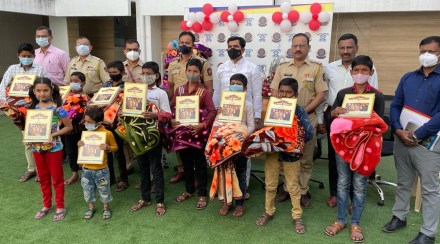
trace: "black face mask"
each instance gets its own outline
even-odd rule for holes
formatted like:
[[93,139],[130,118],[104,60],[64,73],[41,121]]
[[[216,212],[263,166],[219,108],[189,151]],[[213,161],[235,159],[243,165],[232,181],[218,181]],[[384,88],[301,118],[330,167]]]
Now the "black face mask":
[[191,52],[192,48],[185,45],[181,45],[183,46],[179,46],[179,51],[183,54],[189,54]]
[[228,55],[229,56],[231,60],[235,60],[237,58],[242,54],[241,51],[241,50],[233,48],[232,48],[228,50],[227,49]]
[[119,74],[115,75],[109,75],[112,81],[120,81],[122,78],[122,74]]

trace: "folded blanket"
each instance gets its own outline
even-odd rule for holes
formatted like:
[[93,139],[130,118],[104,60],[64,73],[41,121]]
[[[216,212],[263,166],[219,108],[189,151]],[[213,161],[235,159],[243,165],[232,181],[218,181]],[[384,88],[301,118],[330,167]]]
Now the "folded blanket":
[[238,199],[243,199],[243,194],[240,189],[238,180],[234,166],[235,164],[232,160],[229,160],[215,168],[214,172],[213,179],[210,189],[210,199],[213,200],[216,195],[220,201],[224,201],[227,205],[231,205],[233,199],[240,200]]
[[336,153],[345,161],[350,164],[350,169],[368,177],[375,169],[380,160],[382,145],[382,134],[385,133],[388,127],[386,123],[373,111],[371,118],[337,118],[332,121],[330,132],[330,139]]
[[0,105],[0,110],[4,111],[5,115],[9,116],[12,120],[15,125],[21,130],[24,130],[25,126],[25,120],[27,111],[27,107],[30,103],[31,102],[29,98],[15,97],[8,97],[7,101],[5,103]]

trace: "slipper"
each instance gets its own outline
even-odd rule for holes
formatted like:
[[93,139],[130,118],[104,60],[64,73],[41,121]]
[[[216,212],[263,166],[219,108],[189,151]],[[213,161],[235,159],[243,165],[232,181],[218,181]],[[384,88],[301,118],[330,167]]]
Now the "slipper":
[[112,213],[110,208],[107,208],[103,210],[102,218],[103,220],[107,220],[111,218],[112,214]]
[[175,204],[176,203],[179,203],[185,201],[193,196],[195,194],[190,194],[186,192],[183,192],[181,195],[174,199]]
[[219,211],[219,214],[223,216],[225,216],[231,211],[232,207],[232,205],[222,205],[222,207]]
[[196,209],[201,210],[205,209],[207,205],[207,197],[199,197],[198,200],[196,207]]
[[94,208],[93,209],[89,209],[84,213],[83,218],[83,219],[87,219],[88,220],[92,218],[93,218],[93,217],[95,213],[96,212]]
[[35,176],[36,176],[36,172],[34,171],[27,171],[20,177],[19,181],[24,182],[28,181],[30,179]]
[[63,220],[65,217],[67,213],[67,209],[62,209],[64,210],[58,213],[55,213],[53,218],[53,222],[57,222]]
[[233,213],[231,214],[235,217],[242,217],[244,214],[244,210],[245,210],[243,206],[236,206],[236,207]]
[[[324,231],[328,236],[334,236],[336,235],[342,230],[346,227],[346,225],[341,223],[342,222],[336,221],[335,221],[327,227]],[[334,231],[330,231],[329,228],[334,228]]]
[[263,214],[257,219],[256,224],[257,225],[261,226],[266,225],[269,221],[273,219],[273,215],[270,215],[266,213]]
[[135,204],[131,207],[131,211],[137,211],[143,208],[143,207],[147,207],[147,206],[151,205],[151,201],[148,202],[143,200],[139,200],[137,204]]
[[166,213],[166,209],[164,203],[157,203],[156,206],[156,216],[162,216]]
[[305,230],[303,221],[300,219],[295,219],[293,220],[295,227],[295,231],[297,234],[301,234],[305,233]]
[[34,219],[41,219],[45,217],[51,212],[51,208],[49,208],[47,209],[38,211],[34,217],[36,218]]
[[115,191],[118,192],[120,192],[126,190],[128,187],[128,183],[123,181],[120,181],[116,187]]
[[[361,227],[357,225],[351,225],[350,232],[350,239],[355,243],[362,243],[364,240],[364,238]],[[357,237],[359,238],[356,238]]]
[[79,181],[81,179],[78,177],[72,180],[70,179],[72,178],[67,179],[64,183],[66,185],[71,185]]

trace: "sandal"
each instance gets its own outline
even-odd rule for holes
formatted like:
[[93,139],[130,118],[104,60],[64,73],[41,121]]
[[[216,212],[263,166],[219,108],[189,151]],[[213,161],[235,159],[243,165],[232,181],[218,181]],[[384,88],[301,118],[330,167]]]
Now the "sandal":
[[193,194],[190,194],[186,192],[183,193],[175,199],[174,200],[175,203],[179,203],[185,201],[193,196]]
[[71,185],[79,181],[79,179],[80,179],[78,174],[74,175],[73,175],[63,183],[66,185]]
[[244,215],[244,207],[242,206],[237,206],[235,210],[232,214],[234,217],[240,217]]
[[222,207],[219,211],[219,214],[223,216],[225,216],[229,213],[232,208],[232,205],[222,205]]
[[35,176],[36,176],[36,172],[34,171],[27,171],[20,177],[19,181],[24,182],[28,181],[30,179]]
[[256,225],[262,226],[266,225],[269,221],[273,219],[273,215],[270,215],[266,213],[262,214],[258,219],[257,218]]
[[116,187],[116,190],[114,191],[119,192],[126,190],[128,187],[128,183],[123,181],[120,181]]
[[357,225],[352,225],[350,229],[351,234],[350,235],[350,239],[355,243],[362,243],[364,239],[364,238],[361,227]]
[[105,220],[107,220],[111,218],[112,214],[111,210],[110,208],[106,208],[104,209],[103,210],[102,219]]
[[43,209],[37,212],[35,216],[34,215],[35,219],[41,219],[48,215],[51,211],[51,208],[46,208],[48,209]]
[[95,209],[93,208],[94,209],[89,209],[84,213],[83,218],[83,219],[87,219],[87,220],[91,219],[94,215],[95,213]]
[[34,180],[36,181],[34,182],[40,182],[38,175],[37,175]]
[[156,216],[163,216],[166,212],[165,204],[163,203],[157,203],[156,206]]
[[[346,225],[341,223],[342,222],[336,221],[335,221],[327,227],[324,231],[328,236],[334,236],[336,235],[342,230],[346,227]],[[332,230],[329,228],[333,228]]]
[[294,219],[293,222],[295,226],[295,231],[297,234],[301,234],[305,233],[305,230],[303,221],[299,218],[300,219]]
[[207,204],[207,197],[199,197],[198,200],[196,207],[196,209],[201,210],[206,208]]
[[61,212],[55,213],[52,220],[54,221],[52,222],[57,222],[63,220],[65,217],[67,213],[67,209],[63,209]]
[[137,211],[143,208],[143,207],[147,207],[147,206],[151,205],[151,201],[147,202],[143,200],[139,200],[137,204],[135,204],[131,207],[131,211]]

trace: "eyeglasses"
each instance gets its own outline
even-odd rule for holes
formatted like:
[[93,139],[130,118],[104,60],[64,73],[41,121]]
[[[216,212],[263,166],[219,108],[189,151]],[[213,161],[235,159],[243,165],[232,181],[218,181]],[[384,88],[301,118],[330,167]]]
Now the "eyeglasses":
[[298,48],[302,49],[306,47],[308,45],[302,44],[297,44],[290,46],[295,49]]

